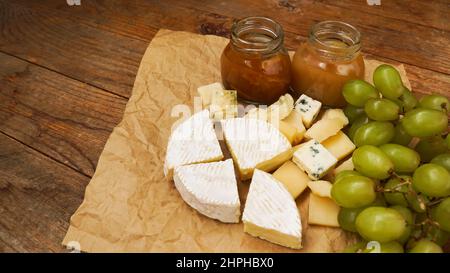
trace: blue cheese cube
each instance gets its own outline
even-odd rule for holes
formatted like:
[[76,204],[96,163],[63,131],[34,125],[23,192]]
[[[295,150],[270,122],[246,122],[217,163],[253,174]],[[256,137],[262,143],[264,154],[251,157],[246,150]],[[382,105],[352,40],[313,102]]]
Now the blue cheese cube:
[[316,140],[313,139],[300,146],[294,154],[292,161],[297,164],[300,168],[306,172],[311,179],[316,180],[320,179],[322,177],[337,163],[337,159],[322,145]]
[[311,98],[306,95],[302,94],[296,102],[295,105],[295,110],[302,116],[302,120],[304,124],[307,128],[311,127],[312,124],[315,119],[318,115],[320,111],[322,105],[320,101],[315,100]]

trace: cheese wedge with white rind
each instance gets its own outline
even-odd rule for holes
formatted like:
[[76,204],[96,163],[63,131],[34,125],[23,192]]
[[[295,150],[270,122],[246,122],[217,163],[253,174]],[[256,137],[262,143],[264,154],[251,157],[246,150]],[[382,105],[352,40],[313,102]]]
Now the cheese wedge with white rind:
[[234,118],[221,121],[223,134],[228,148],[231,154],[235,164],[238,167],[241,180],[246,180],[251,178],[255,168],[269,172],[275,169],[292,157],[291,145],[285,136],[281,134],[279,130],[269,123],[263,120],[248,118]]
[[244,231],[253,236],[261,238],[276,244],[296,249],[302,248],[302,229],[299,211],[293,198],[282,183],[278,181],[270,174],[259,170],[255,170],[252,179],[247,197],[242,219],[244,223]]
[[186,165],[196,163],[201,163],[221,160],[223,156],[213,125],[212,121],[209,116],[210,115],[208,110],[203,110],[190,117],[176,127],[169,138],[164,165],[164,173],[167,177],[171,178],[173,174],[173,169],[178,166]]
[[232,159],[216,162],[195,164],[176,167],[174,171],[174,183],[183,200],[189,205],[205,216],[227,223],[238,223],[240,216],[240,203],[236,179]]

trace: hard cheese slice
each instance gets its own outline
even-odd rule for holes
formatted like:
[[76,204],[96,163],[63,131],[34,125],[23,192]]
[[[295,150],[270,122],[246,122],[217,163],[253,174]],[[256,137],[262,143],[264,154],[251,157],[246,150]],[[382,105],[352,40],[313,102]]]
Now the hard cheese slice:
[[272,171],[286,161],[292,156],[291,145],[284,135],[281,134],[274,126],[263,120],[248,118],[234,118],[221,121],[223,132],[227,146],[238,168],[242,180],[250,179],[255,168],[265,171]]
[[234,171],[233,162],[230,160],[208,163],[204,163],[181,166],[175,168],[174,175],[174,181],[176,187],[184,201],[203,215],[228,223],[238,223],[240,215],[240,204],[236,180]]
[[243,214],[244,231],[253,236],[267,240],[273,243],[296,249],[302,248],[302,238],[301,234],[302,230],[300,216],[295,202],[291,195],[283,185],[269,174],[259,170],[255,170],[253,176]]
[[330,198],[326,197],[321,197],[311,193],[309,203],[308,224],[312,224],[326,226],[335,227],[339,227],[338,219],[338,215],[341,208]]
[[286,188],[291,194],[294,199],[295,199],[304,191],[308,184],[311,181],[307,174],[296,165],[296,164],[289,160],[287,161],[273,173],[273,177],[282,183],[283,183]]
[[169,139],[164,166],[164,174],[169,177],[172,177],[174,167],[195,163],[210,162],[220,160],[224,157],[214,130],[212,121],[209,117],[209,110],[204,110],[193,115],[178,126],[172,133]]

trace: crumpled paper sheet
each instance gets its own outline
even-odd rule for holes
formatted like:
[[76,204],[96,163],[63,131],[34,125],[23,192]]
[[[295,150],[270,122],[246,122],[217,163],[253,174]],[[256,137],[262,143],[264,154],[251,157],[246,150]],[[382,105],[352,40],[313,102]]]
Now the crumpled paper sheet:
[[[214,36],[205,36],[184,32],[160,30],[149,45],[142,59],[134,85],[131,97],[126,107],[123,119],[110,136],[99,159],[95,174],[86,189],[84,201],[71,218],[69,229],[63,241],[64,245],[79,246],[82,251],[91,252],[293,252],[294,250],[276,245],[243,233],[243,224],[225,224],[208,218],[198,213],[182,200],[172,181],[168,181],[163,174],[163,165],[167,143],[172,125],[179,117],[171,117],[172,107],[178,104],[186,104],[192,107],[197,87],[221,80],[219,63],[221,52],[228,42],[225,38]],[[304,248],[299,252],[330,252],[342,250],[348,243],[354,241],[354,236],[337,228],[332,228],[307,225],[309,191],[296,200],[302,215]],[[249,182],[239,182],[242,209],[244,206]],[[367,69],[368,75],[379,62],[367,60]],[[399,66],[404,81],[408,83],[404,69]]]

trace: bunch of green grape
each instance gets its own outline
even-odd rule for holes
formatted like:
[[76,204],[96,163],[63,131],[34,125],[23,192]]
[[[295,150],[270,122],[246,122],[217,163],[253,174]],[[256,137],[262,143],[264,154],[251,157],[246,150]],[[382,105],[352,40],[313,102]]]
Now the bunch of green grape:
[[350,122],[347,133],[357,147],[352,156],[355,170],[342,171],[336,175],[331,193],[332,197],[341,208],[338,218],[341,227],[345,230],[358,233],[363,241],[346,249],[352,252],[372,252],[365,246],[365,242],[374,241],[379,242],[381,252],[442,252],[442,246],[446,244],[450,236],[450,136],[448,132],[449,99],[439,95],[427,95],[418,100],[414,96],[404,85],[397,70],[389,65],[381,65],[374,71],[373,80],[374,85],[361,80],[351,80],[343,86],[343,95],[348,104],[344,111]]

